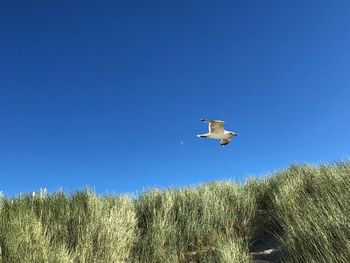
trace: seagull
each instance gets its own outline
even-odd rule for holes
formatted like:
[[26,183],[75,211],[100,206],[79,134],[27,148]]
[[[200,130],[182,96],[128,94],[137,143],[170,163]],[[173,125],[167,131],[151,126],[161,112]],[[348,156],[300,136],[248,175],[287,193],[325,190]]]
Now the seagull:
[[214,139],[218,139],[222,141],[220,141],[220,145],[223,146],[229,144],[234,136],[238,136],[238,134],[234,132],[224,130],[223,126],[225,122],[220,120],[213,120],[201,119],[201,121],[205,123],[209,123],[209,133],[197,135],[197,137]]

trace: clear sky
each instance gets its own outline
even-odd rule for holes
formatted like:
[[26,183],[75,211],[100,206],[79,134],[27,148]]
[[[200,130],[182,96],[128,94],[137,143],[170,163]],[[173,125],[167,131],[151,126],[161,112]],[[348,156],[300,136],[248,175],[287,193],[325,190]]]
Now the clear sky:
[[[248,176],[258,176],[278,170],[294,163],[322,163],[348,159],[350,144],[350,1],[187,1],[14,1],[1,1],[0,11],[0,190],[11,195],[46,187],[50,193],[61,188],[71,192],[89,186],[99,193],[112,192],[117,193],[134,192],[152,187],[162,188],[194,185],[211,181],[230,179],[241,182]],[[198,138],[194,135],[207,132],[207,126],[199,121],[202,117],[226,120],[225,128],[241,134],[227,147],[220,147],[217,141]]]

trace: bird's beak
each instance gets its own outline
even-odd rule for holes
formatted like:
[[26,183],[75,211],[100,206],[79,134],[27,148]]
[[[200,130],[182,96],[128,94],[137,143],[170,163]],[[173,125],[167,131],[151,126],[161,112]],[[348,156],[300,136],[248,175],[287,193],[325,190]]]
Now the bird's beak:
[[239,136],[239,134],[235,133],[235,136]]

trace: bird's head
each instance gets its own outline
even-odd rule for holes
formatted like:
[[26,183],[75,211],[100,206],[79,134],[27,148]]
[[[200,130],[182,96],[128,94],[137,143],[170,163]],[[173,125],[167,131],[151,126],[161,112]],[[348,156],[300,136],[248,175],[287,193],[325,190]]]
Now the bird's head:
[[230,132],[230,134],[233,136],[231,137],[236,136],[240,136],[238,134],[234,132]]

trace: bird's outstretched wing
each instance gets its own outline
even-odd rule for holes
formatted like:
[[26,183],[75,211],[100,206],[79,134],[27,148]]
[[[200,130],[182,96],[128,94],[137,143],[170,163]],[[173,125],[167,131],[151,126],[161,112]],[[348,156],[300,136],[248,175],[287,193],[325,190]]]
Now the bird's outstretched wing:
[[224,131],[223,124],[224,126],[224,121],[218,120],[211,120],[203,119],[200,121],[207,123],[209,123],[209,133],[223,133]]
[[231,142],[231,138],[227,138],[229,139],[224,139],[220,141],[220,145],[223,146],[229,144]]

